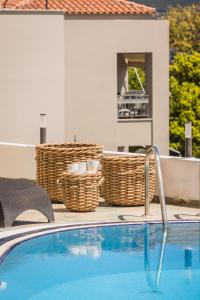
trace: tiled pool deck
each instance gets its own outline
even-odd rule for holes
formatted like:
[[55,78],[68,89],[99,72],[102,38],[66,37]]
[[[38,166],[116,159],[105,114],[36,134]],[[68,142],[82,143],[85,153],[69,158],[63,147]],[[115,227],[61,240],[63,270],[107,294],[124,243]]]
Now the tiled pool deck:
[[[53,206],[55,217],[55,223],[48,224],[45,217],[37,211],[29,211],[25,212],[18,217],[14,224],[14,227],[6,229],[0,228],[0,238],[2,232],[8,231],[13,230],[11,231],[17,230],[21,228],[33,227],[50,226],[74,224],[81,224],[97,222],[126,222],[157,221],[161,220],[161,214],[160,205],[156,203],[151,203],[151,216],[144,216],[144,206],[132,207],[108,207],[102,206],[97,208],[95,212],[89,212],[83,213],[71,212],[67,211],[63,204],[53,204]],[[188,207],[171,205],[167,205],[167,210],[168,220],[200,220],[200,209]]]
[[[40,212],[34,211],[27,211],[20,215],[15,222],[13,227],[4,229],[0,227],[0,262],[4,259],[5,255],[17,244],[23,241],[40,235],[45,232],[46,234],[62,230],[70,229],[71,227],[82,226],[92,226],[93,223],[124,223],[128,222],[133,223],[151,221],[153,222],[161,220],[161,214],[160,205],[156,203],[151,203],[151,216],[144,216],[144,206],[136,207],[109,207],[101,206],[97,208],[95,212],[81,213],[68,212],[63,204],[54,204],[53,206],[55,217],[55,222],[50,224],[49,224]],[[196,208],[187,207],[171,205],[167,205],[168,221],[200,221],[200,209]]]

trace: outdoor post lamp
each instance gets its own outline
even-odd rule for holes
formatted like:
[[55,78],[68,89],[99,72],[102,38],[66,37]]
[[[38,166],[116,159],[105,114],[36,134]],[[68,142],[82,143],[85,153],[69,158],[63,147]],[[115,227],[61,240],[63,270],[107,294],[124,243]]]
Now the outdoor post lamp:
[[192,157],[192,123],[190,122],[186,122],[185,125],[185,157]]
[[47,115],[43,113],[44,114],[40,114],[40,144],[46,143],[46,135],[47,119]]

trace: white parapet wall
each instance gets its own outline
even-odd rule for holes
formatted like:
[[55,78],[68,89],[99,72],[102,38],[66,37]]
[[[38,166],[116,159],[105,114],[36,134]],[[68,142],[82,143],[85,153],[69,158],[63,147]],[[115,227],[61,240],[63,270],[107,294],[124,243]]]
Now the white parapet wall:
[[18,144],[12,143],[6,143],[0,142],[0,177],[16,178],[20,178],[35,179],[36,177],[36,171],[35,150],[35,145]]
[[[175,200],[194,201],[200,200],[200,159],[189,158],[191,159],[165,156],[161,156],[161,163],[164,185],[165,193],[166,197],[171,198]],[[20,178],[35,179],[36,177],[35,145],[18,144],[10,143],[6,143],[0,142],[0,177],[16,178]],[[107,151],[104,153],[107,155],[128,155],[132,156],[135,154],[127,153],[123,153]]]
[[200,159],[190,158],[182,158],[165,156],[161,156],[161,163],[165,192],[166,196],[175,200],[196,201],[200,200]]

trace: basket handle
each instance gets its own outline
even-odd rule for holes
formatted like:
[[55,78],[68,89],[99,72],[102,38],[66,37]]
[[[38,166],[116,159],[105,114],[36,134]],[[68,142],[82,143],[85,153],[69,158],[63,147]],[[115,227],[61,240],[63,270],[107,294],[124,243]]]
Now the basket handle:
[[105,179],[104,178],[103,176],[98,183],[97,185],[100,186],[102,185]]
[[59,186],[63,185],[62,184],[62,178],[60,178],[56,180],[56,184]]

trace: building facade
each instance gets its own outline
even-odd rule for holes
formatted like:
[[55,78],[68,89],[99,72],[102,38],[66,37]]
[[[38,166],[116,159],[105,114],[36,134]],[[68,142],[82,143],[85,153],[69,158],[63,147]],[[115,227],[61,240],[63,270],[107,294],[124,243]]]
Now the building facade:
[[[0,101],[1,105],[0,116],[0,141],[35,144],[39,143],[39,119],[41,113],[47,113],[47,142],[56,142],[71,141],[99,143],[103,144],[106,150],[129,150],[133,146],[154,144],[158,146],[162,154],[168,154],[169,135],[168,131],[169,115],[168,58],[169,56],[168,21],[156,19],[154,12],[149,8],[139,6],[141,11],[134,13],[112,13],[106,11],[104,6],[105,13],[96,13],[93,7],[94,13],[69,13],[69,8],[61,10],[43,10],[39,7],[34,11],[30,5],[15,7],[12,2],[8,2],[8,7],[0,10],[0,31],[1,41],[0,54],[1,58],[0,79]],[[145,70],[145,90],[138,96],[128,90],[128,68],[140,66]]]

